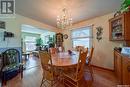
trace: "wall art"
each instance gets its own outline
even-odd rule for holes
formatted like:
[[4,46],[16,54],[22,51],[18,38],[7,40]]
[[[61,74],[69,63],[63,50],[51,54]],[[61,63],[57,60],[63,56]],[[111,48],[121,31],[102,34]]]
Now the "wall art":
[[96,27],[97,32],[96,33],[96,38],[98,41],[98,42],[102,39],[103,29],[100,25],[99,27]]

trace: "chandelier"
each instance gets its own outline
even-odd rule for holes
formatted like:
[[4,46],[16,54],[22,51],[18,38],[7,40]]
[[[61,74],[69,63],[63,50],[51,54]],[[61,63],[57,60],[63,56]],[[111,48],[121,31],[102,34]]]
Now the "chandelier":
[[62,11],[61,15],[57,16],[57,27],[62,29],[66,29],[68,27],[72,25],[72,19],[70,14],[66,8],[63,8]]

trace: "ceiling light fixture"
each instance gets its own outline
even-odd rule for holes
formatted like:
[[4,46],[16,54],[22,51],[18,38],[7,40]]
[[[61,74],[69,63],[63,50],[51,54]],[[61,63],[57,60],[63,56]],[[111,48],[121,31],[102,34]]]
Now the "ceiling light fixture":
[[58,17],[57,15],[57,27],[61,29],[65,29],[70,26],[72,26],[72,19],[71,15],[65,7],[64,9],[63,7],[62,12]]

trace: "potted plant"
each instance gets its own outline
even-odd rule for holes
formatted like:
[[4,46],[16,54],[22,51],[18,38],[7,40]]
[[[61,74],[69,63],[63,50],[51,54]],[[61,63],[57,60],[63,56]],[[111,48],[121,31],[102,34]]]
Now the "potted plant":
[[36,50],[41,50],[43,44],[43,40],[41,38],[37,38],[36,41]]
[[120,11],[123,12],[125,12],[130,11],[130,0],[123,0],[122,2]]

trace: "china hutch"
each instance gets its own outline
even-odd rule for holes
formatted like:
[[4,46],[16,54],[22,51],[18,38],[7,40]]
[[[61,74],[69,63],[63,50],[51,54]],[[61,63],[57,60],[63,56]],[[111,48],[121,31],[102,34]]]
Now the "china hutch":
[[110,30],[109,35],[109,39],[112,41],[130,41],[130,12],[126,12],[124,13],[119,15],[109,20],[109,26]]
[[57,33],[56,36],[56,47],[62,47],[63,45],[63,34],[61,33]]

